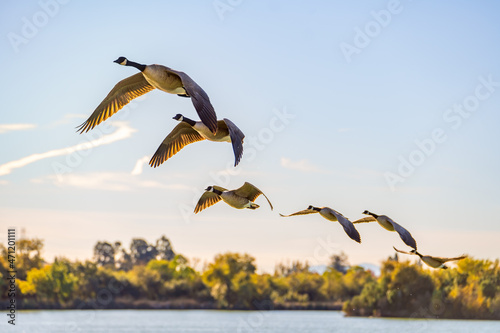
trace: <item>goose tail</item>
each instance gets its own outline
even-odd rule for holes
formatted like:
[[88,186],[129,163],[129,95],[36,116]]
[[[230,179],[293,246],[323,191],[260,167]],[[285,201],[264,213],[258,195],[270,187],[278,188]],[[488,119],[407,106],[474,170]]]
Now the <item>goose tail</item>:
[[246,207],[253,210],[254,210],[260,207],[259,205],[252,202],[251,204],[250,202],[250,206]]

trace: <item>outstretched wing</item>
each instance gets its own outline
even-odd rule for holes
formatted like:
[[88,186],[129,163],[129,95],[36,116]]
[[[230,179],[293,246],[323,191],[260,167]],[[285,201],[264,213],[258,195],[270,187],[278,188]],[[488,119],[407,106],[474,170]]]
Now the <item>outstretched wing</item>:
[[221,197],[213,192],[210,192],[206,191],[200,198],[195,208],[194,213],[196,214],[204,209],[213,205],[221,200]]
[[417,245],[415,240],[412,236],[409,231],[408,231],[403,227],[391,219],[387,217],[386,217],[389,222],[391,222],[395,230],[399,234],[401,239],[403,240],[405,244],[414,249],[417,250]]
[[397,252],[410,255],[415,255],[415,253],[408,252],[400,250],[399,250],[393,246],[394,250]]
[[462,255],[462,256],[450,258],[436,257],[430,257],[436,260],[438,260],[444,263],[445,262],[461,260],[467,258],[467,255]]
[[226,118],[223,118],[224,121],[227,126],[229,133],[235,157],[235,162],[234,166],[238,165],[241,159],[243,152],[243,141],[245,136],[242,132],[233,122]]
[[148,83],[142,73],[137,73],[117,83],[106,97],[98,106],[88,119],[83,123],[77,127],[77,131],[81,134],[90,130],[117,112],[132,100],[154,89],[154,87]]
[[353,224],[360,223],[367,223],[374,222],[378,221],[372,216],[368,216],[363,218],[362,218],[352,222]]
[[280,213],[280,216],[284,217],[288,217],[300,215],[304,215],[318,213],[317,211],[313,210],[306,209],[295,213],[293,213],[289,215],[284,215]]
[[169,69],[170,71],[179,76],[183,84],[184,88],[190,97],[195,108],[202,122],[211,130],[214,135],[217,131],[217,120],[215,111],[206,92],[192,79],[185,73],[180,71]]
[[349,237],[359,243],[361,243],[361,238],[359,233],[351,221],[350,221],[340,213],[330,208],[326,207],[323,209],[326,209],[329,213],[334,215],[339,223],[341,224],[344,229],[344,230]]
[[241,187],[235,190],[233,192],[239,196],[244,197],[253,202],[254,202],[257,197],[262,194],[265,197],[269,204],[271,208],[273,211],[273,207],[271,203],[265,194],[256,187],[253,185],[247,182],[245,182]]
[[188,124],[184,122],[180,122],[167,136],[160,145],[155,153],[151,159],[149,163],[151,167],[156,167],[160,165],[179,151],[185,146],[191,143],[203,140],[205,139],[202,136]]

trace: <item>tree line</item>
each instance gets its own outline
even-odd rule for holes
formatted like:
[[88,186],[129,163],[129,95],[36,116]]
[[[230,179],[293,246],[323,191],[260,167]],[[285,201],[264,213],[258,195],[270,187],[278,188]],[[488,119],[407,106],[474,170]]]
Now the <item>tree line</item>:
[[[307,262],[297,261],[277,264],[272,274],[256,272],[255,258],[248,254],[233,253],[229,252],[216,255],[212,262],[205,263],[200,270],[195,269],[198,263],[175,253],[168,238],[162,236],[153,245],[140,238],[133,239],[127,249],[119,242],[100,241],[95,244],[93,260],[73,261],[58,256],[49,264],[42,257],[43,241],[39,239],[20,239],[16,243],[17,293],[19,308],[49,308],[103,309],[116,308],[202,308],[264,310],[277,309],[342,309],[346,315],[359,316],[393,316],[400,317],[500,319],[500,269],[498,260],[493,261],[469,258],[462,260],[453,268],[446,270],[429,270],[416,263],[398,260],[397,255],[382,262],[381,274],[377,277],[370,271],[358,266],[350,266],[344,253],[332,255],[326,269],[322,274],[312,271]],[[0,290],[2,307],[7,301],[7,283],[8,265],[5,246],[0,243]]]

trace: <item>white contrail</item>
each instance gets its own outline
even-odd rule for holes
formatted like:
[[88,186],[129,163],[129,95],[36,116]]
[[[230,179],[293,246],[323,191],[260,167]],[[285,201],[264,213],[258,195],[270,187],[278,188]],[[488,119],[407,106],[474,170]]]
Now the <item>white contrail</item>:
[[125,122],[116,121],[109,123],[117,127],[116,131],[112,133],[91,141],[83,142],[73,146],[30,155],[23,158],[0,165],[0,176],[10,174],[13,169],[20,168],[37,161],[48,158],[58,156],[68,155],[74,152],[91,148],[112,143],[116,141],[122,140],[130,137],[136,130],[132,128]]
[[34,124],[24,124],[20,123],[22,124],[0,124],[0,133],[5,133],[10,131],[25,130],[34,128],[38,125]]
[[144,156],[144,157],[138,160],[137,161],[135,165],[133,171],[132,169],[131,175],[138,175],[142,174],[143,170],[143,167],[146,163],[147,165],[150,158],[149,156]]
[[324,173],[324,170],[321,169],[307,160],[306,159],[302,159],[297,161],[293,161],[289,158],[281,157],[280,163],[283,168],[304,172],[307,173]]

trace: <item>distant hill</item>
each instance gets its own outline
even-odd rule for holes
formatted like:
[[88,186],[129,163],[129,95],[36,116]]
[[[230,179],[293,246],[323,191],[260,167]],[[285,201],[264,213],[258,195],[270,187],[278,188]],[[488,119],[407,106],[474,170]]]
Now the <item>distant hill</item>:
[[[369,270],[373,272],[375,276],[380,276],[380,267],[374,264],[370,263],[362,263],[357,265],[360,266],[364,268],[365,270]],[[326,270],[328,266],[326,265],[317,265],[309,267],[309,271],[318,273],[319,274],[323,274]]]

